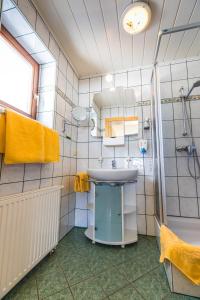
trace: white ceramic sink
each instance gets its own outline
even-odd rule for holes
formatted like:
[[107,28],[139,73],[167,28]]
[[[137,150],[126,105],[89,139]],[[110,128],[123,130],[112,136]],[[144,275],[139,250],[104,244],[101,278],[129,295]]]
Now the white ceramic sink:
[[88,175],[92,178],[96,180],[103,181],[128,181],[135,180],[137,177],[138,170],[136,169],[88,169]]

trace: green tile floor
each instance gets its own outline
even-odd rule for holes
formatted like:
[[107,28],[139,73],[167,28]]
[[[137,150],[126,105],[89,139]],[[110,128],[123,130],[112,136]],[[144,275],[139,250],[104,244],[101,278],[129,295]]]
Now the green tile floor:
[[155,238],[143,236],[139,236],[139,242],[128,246],[124,250],[120,247],[114,247],[97,244],[93,245],[84,235],[84,229],[74,228],[66,237],[61,240],[54,254],[48,256],[20,283],[5,297],[5,299],[26,300],[36,300],[40,299],[55,300],[97,300],[101,299],[114,300],[143,300],[141,299],[156,300],[162,299],[171,300],[181,300],[198,299],[192,297],[184,296],[170,293],[163,266],[159,264],[159,253],[157,247]]

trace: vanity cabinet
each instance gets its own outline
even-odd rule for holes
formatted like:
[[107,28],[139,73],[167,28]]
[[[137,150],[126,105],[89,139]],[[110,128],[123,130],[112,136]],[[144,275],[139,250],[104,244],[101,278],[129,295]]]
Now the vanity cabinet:
[[123,248],[125,244],[129,244],[137,241],[137,233],[136,210],[136,196],[135,183],[128,183],[120,185],[118,184],[109,184],[101,182],[97,184],[91,183],[91,190],[89,194],[89,198],[88,209],[90,210],[89,215],[89,226],[84,234],[95,243],[96,242],[113,245],[121,245]]

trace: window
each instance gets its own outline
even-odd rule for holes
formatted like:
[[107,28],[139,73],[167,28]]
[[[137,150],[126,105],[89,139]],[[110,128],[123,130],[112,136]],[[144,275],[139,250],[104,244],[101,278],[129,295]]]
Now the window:
[[23,47],[2,27],[0,33],[0,105],[11,108],[17,111],[30,117],[35,118],[36,114],[37,103],[38,83],[39,66],[37,63]]

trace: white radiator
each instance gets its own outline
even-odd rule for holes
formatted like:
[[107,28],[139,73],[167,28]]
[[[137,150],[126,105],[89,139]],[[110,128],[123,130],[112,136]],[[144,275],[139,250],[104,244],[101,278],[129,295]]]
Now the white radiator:
[[59,223],[60,208],[61,186],[55,186],[51,187],[45,188],[39,190],[22,193],[8,196],[0,197],[0,299],[28,273],[31,269],[55,247],[58,243]]

